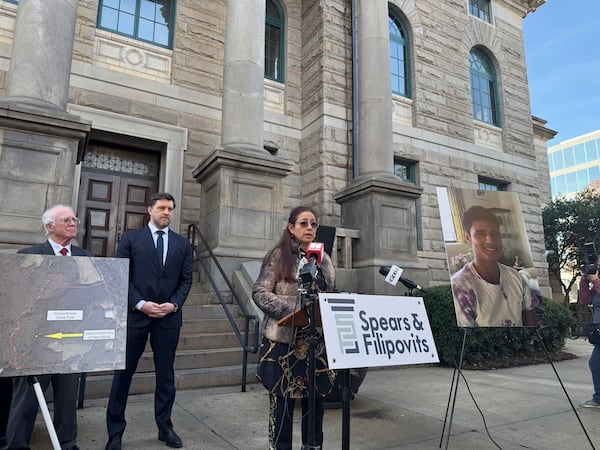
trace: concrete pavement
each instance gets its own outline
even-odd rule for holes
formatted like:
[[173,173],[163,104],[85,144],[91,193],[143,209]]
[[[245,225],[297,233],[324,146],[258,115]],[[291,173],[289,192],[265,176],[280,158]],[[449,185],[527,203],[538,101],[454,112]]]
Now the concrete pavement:
[[[600,410],[580,408],[578,404],[592,397],[592,383],[587,361],[593,347],[586,341],[580,339],[567,342],[567,351],[579,355],[576,359],[553,364],[593,444],[587,438],[550,364],[484,371],[464,370],[458,387],[449,441],[444,438],[441,448],[462,449],[530,449],[551,450],[600,448]],[[440,448],[441,437],[451,387],[453,370],[435,366],[407,366],[369,371],[359,392],[351,403],[350,448],[354,450],[374,450],[395,449],[418,450]],[[238,386],[233,387],[178,391],[173,418],[176,430],[182,438],[186,449],[231,450],[263,450],[267,448],[266,437],[268,398],[264,389],[259,384],[250,384],[244,394]],[[130,396],[127,413],[128,425],[123,438],[123,449],[166,449],[165,444],[158,441],[153,418],[153,395]],[[79,445],[82,450],[103,450],[106,441],[105,418],[106,399],[87,400],[85,407],[79,411]],[[341,449],[342,409],[327,409],[325,417],[325,449]],[[52,448],[39,414],[32,444],[32,450]],[[294,429],[299,448],[300,410],[296,409]]]

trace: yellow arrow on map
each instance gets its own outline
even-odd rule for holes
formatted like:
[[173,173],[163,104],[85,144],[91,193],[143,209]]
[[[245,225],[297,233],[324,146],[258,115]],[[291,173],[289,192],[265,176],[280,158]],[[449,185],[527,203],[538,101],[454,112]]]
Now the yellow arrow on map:
[[65,333],[59,332],[57,333],[45,335],[45,337],[49,338],[58,339],[74,337],[83,337],[83,333]]

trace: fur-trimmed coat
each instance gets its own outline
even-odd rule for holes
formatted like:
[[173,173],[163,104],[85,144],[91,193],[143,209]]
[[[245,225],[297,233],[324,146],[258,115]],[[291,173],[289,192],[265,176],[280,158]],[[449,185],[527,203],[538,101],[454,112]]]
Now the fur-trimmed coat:
[[[300,297],[298,291],[298,281],[276,280],[273,268],[279,259],[279,250],[275,249],[268,254],[263,261],[260,273],[254,285],[252,296],[255,303],[265,314],[262,329],[262,333],[265,337],[274,341],[290,344],[294,341],[296,330],[292,327],[280,327],[276,322],[291,313],[300,306]],[[328,291],[334,288],[334,273],[332,261],[325,252],[319,267],[325,279]],[[298,250],[297,243],[293,251],[297,258],[297,266],[304,254]]]

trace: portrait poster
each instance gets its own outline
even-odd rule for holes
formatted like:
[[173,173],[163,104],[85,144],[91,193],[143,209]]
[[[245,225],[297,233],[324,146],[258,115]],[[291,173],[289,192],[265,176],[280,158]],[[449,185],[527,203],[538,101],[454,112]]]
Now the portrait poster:
[[518,195],[514,192],[475,190],[452,188],[437,188],[438,203],[458,327],[509,327],[536,326],[535,308],[539,302],[539,286]]

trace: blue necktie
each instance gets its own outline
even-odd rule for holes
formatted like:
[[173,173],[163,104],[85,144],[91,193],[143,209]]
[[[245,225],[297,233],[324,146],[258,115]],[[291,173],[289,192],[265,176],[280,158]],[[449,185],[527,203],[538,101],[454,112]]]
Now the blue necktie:
[[159,265],[162,269],[163,265],[164,243],[163,237],[164,231],[160,231],[155,232],[157,233],[157,241],[156,248],[159,260]]

